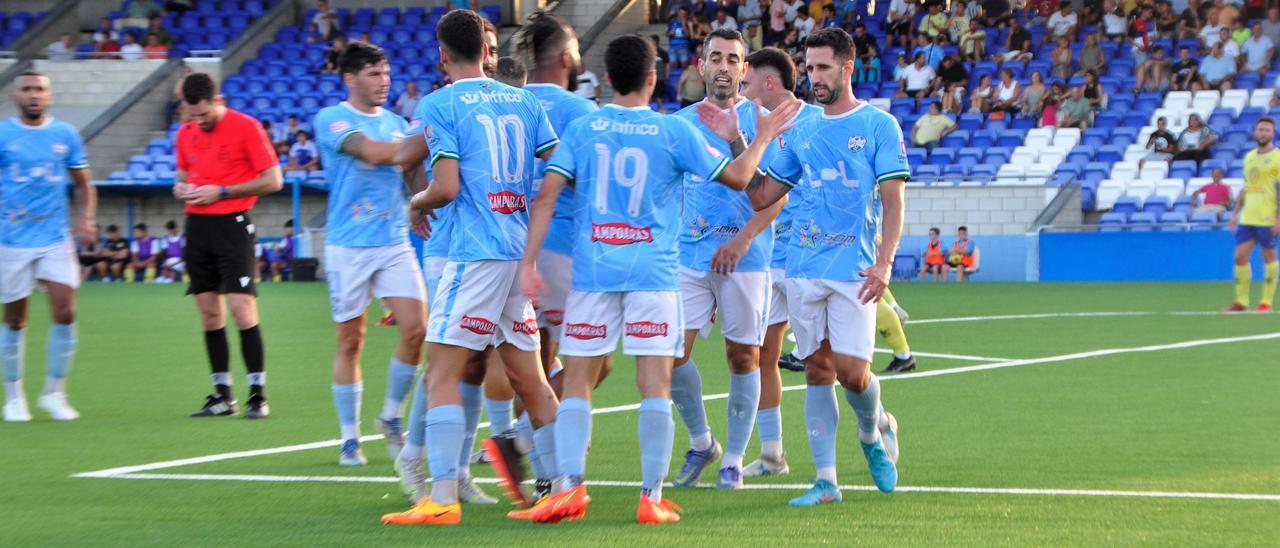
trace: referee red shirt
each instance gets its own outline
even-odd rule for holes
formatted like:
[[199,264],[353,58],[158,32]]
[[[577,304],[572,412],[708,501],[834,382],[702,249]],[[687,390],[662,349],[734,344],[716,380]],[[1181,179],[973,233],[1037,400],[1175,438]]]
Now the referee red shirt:
[[[268,136],[259,121],[228,107],[212,132],[204,132],[195,121],[185,123],[179,130],[176,137],[176,161],[178,169],[188,174],[187,182],[196,186],[208,185],[233,186],[254,179],[263,171],[280,163]],[[257,196],[224,199],[209,205],[186,205],[185,213],[197,215],[220,215],[247,211],[256,204]]]

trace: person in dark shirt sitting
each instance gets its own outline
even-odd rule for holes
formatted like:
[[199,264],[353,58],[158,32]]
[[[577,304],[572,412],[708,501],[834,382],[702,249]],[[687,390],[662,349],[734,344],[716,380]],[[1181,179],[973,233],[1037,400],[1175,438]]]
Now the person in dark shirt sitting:
[[[123,281],[123,275],[125,267],[129,261],[129,242],[120,233],[119,228],[115,225],[109,225],[107,229],[107,238],[103,247],[102,252],[106,259],[107,271],[107,281],[113,282],[118,281]],[[99,272],[101,273],[101,262]]]

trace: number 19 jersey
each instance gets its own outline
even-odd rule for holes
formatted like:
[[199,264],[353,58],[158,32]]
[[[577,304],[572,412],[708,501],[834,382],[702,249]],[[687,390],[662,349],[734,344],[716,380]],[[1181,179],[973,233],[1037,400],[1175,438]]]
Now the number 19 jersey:
[[581,292],[678,291],[679,235],[685,174],[692,174],[712,185],[731,160],[709,144],[698,129],[686,119],[658,114],[646,107],[627,108],[609,105],[572,123],[565,133],[564,145],[556,150],[546,168],[573,181],[576,234],[573,244],[573,289]]
[[454,222],[449,237],[449,260],[457,262],[492,260],[517,260],[523,256],[528,226],[527,200],[531,193],[535,156],[557,146],[558,141],[541,104],[531,93],[487,78],[471,78],[458,81],[427,96],[421,101],[416,118],[423,124],[423,132],[432,155],[430,161],[432,168],[442,158],[456,159],[459,165],[459,192],[453,203]]

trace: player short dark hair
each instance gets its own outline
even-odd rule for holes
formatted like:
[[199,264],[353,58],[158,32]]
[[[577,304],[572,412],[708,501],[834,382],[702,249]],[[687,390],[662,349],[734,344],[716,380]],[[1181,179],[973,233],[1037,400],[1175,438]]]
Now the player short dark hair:
[[106,229],[107,232],[118,232],[119,230],[118,226],[114,224],[110,224]]
[[437,24],[436,31],[437,40],[445,50],[450,59],[456,62],[471,64],[479,62],[482,56],[485,40],[483,35],[484,31],[484,20],[475,12],[462,9],[456,9],[447,13]]
[[1266,123],[1270,125],[1274,128],[1276,125],[1275,119],[1269,116],[1264,116],[1260,118],[1255,123],[1255,127],[1260,124]]
[[777,72],[781,85],[786,89],[790,90],[795,88],[796,68],[792,58],[784,51],[775,47],[765,47],[750,54],[747,58],[748,65],[756,69],[767,68]]
[[211,101],[220,94],[217,82],[208,73],[193,72],[183,80],[181,93],[184,101],[190,105],[195,105],[203,101]]
[[932,227],[928,230],[930,234],[940,235],[940,229],[936,227]]
[[807,37],[804,44],[806,48],[828,47],[832,49],[834,56],[842,61],[852,60],[856,53],[854,44],[849,34],[842,29],[833,27],[819,30],[814,32]]
[[641,90],[649,72],[655,69],[656,53],[651,41],[637,34],[628,34],[615,39],[608,44],[605,54],[606,71],[614,89],[619,94],[628,94]]
[[563,18],[544,10],[538,10],[526,17],[524,25],[519,29],[513,39],[515,46],[515,55],[530,69],[537,67],[554,60],[553,52],[558,52],[571,35],[572,28]]
[[967,232],[968,230],[966,226],[962,225],[960,226],[959,226],[957,230]]
[[34,70],[27,70],[20,73],[17,77],[48,77],[44,73]]
[[496,78],[501,81],[510,85],[516,85],[511,82],[519,83],[524,82],[527,78],[527,71],[524,63],[513,57],[505,56],[498,59],[496,74]]
[[290,219],[285,222],[283,226],[286,228],[291,228],[295,225],[294,224],[292,219]]
[[165,225],[166,229],[172,230],[177,228],[177,223],[173,220],[168,220]]
[[148,228],[146,224],[142,222],[138,222],[140,223],[135,224],[134,229],[137,230],[141,230],[146,231]]
[[358,41],[352,42],[345,46],[338,59],[338,67],[341,74],[357,74],[365,68],[373,65],[377,65],[388,60],[385,51],[379,46]]
[[726,40],[737,41],[741,46],[745,54],[749,47],[744,37],[739,31],[725,28],[720,28],[709,33],[703,41],[703,48],[704,52],[709,50],[710,41],[714,38],[718,38]]

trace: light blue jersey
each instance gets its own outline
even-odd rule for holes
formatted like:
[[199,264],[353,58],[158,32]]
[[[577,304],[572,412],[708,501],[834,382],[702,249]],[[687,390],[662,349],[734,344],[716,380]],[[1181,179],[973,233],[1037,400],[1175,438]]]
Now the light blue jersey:
[[397,166],[375,166],[367,164],[341,150],[344,141],[354,135],[361,134],[374,141],[391,142],[403,140],[409,127],[403,118],[385,109],[378,108],[376,114],[361,113],[345,101],[340,104],[322,109],[314,119],[320,153],[330,188],[328,201],[326,244],[353,247],[373,247],[397,245],[408,242],[407,202],[401,168]]
[[460,262],[488,260],[519,260],[522,256],[526,241],[528,224],[527,201],[531,193],[535,156],[556,147],[558,140],[540,103],[530,92],[486,78],[472,78],[458,81],[423,98],[414,117],[422,122],[433,165],[444,157],[459,161],[460,187],[453,204],[454,223],[448,236],[450,260]]
[[822,115],[798,124],[782,141],[779,153],[768,169],[769,176],[792,187],[791,199],[800,198],[798,208],[793,211],[786,269],[788,278],[814,278],[841,281],[863,280],[859,273],[874,264],[877,236],[881,219],[881,201],[877,186],[884,180],[909,177],[903,134],[896,120],[889,114],[865,103],[848,112],[835,116]]
[[[776,218],[773,226],[774,238],[774,245],[771,263],[771,268],[781,269],[785,270],[789,245],[788,246],[792,216],[800,207],[800,197],[791,192],[788,202]],[[773,142],[765,154],[765,158],[773,158],[777,156],[779,147],[795,129],[795,126],[822,114],[823,109],[816,105],[807,103],[802,106],[793,123],[793,127]],[[766,167],[770,164],[762,161],[761,165]]]
[[573,289],[583,291],[678,291],[679,246],[678,241],[685,174],[695,174],[711,185],[729,164],[730,158],[711,145],[691,123],[681,117],[659,115],[646,107],[626,108],[610,105],[570,124],[564,142],[549,161],[546,171],[559,173],[574,182],[575,224],[576,233],[573,244]]
[[[534,83],[523,87],[538,98],[547,114],[553,129],[557,135],[563,134],[570,122],[600,109],[594,102],[569,92],[554,84]],[[544,245],[545,249],[567,255],[572,253],[574,229],[573,194],[569,192],[562,192],[556,204],[555,212]],[[540,190],[545,163],[539,159],[536,163],[534,186],[534,196]]]
[[[449,236],[453,228],[453,202],[433,211],[435,218],[430,220],[432,233],[426,241],[423,252],[423,257],[448,257],[449,247]],[[425,176],[430,182],[432,173],[429,166],[424,166]]]
[[[754,215],[755,211],[745,193],[717,184],[708,184],[697,175],[687,174],[685,180],[685,206],[682,219],[683,227],[680,238],[680,261],[683,266],[700,271],[711,271],[712,259],[721,246],[737,235]],[[736,267],[738,272],[759,272],[768,270],[774,243],[774,233],[764,229],[756,236]],[[695,103],[674,114],[685,119],[699,129],[710,144],[726,156],[731,156],[730,144],[716,134],[699,119]],[[734,107],[737,111],[740,132],[747,142],[754,141],[757,132],[756,127],[757,106],[753,102],[742,98]],[[762,166],[770,165],[771,157],[767,152],[761,161]]]
[[69,239],[69,211],[67,186],[72,183],[67,170],[88,168],[85,146],[77,130],[68,123],[49,117],[42,126],[35,127],[24,124],[15,117],[0,122],[0,245],[18,248],[46,247]]

